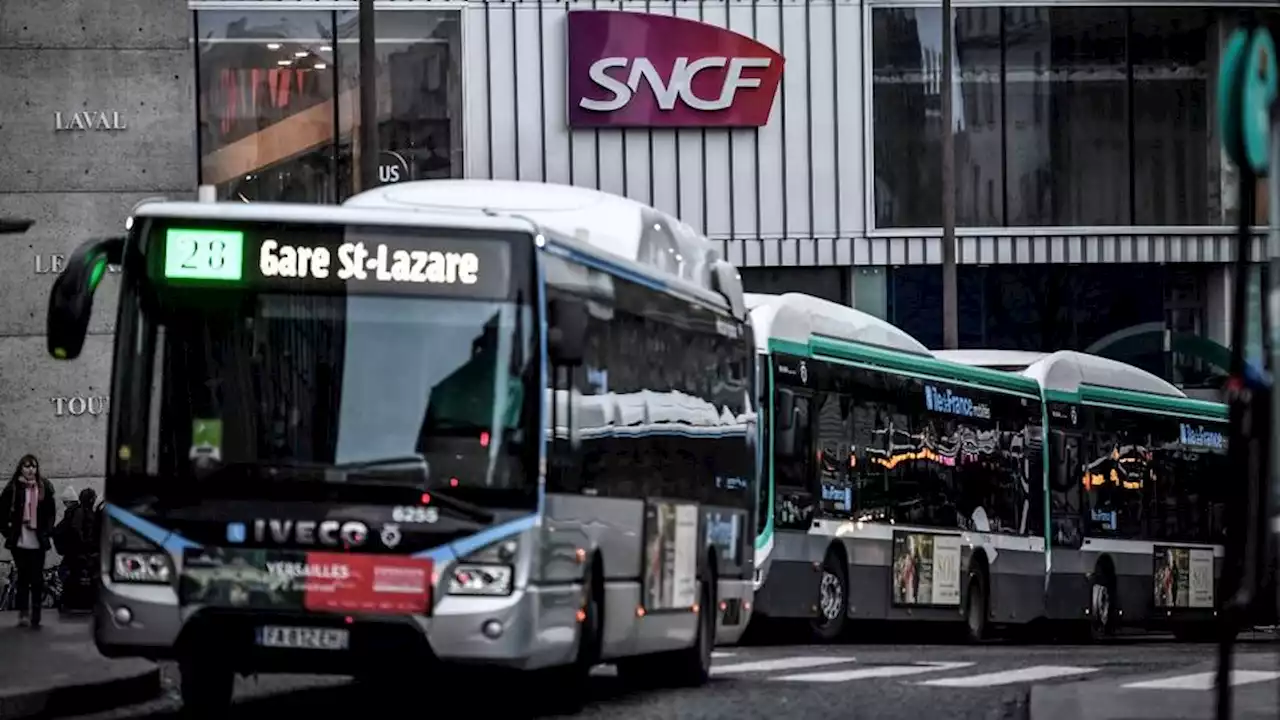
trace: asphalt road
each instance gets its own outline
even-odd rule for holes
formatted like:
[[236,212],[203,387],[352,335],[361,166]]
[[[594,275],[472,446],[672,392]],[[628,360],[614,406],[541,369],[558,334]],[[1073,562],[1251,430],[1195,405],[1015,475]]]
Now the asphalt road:
[[[1079,704],[1069,705],[1073,696],[1110,697],[1107,708],[1142,707],[1152,696],[1185,708],[1213,707],[1204,701],[1212,694],[1199,676],[1214,658],[1214,646],[1173,643],[1163,637],[1119,641],[1105,646],[991,644],[971,647],[957,644],[873,644],[765,646],[725,648],[717,651],[711,684],[699,689],[632,690],[622,685],[609,666],[597,667],[591,682],[591,701],[578,720],[787,720],[791,718],[868,718],[876,720],[1019,720],[1032,717],[1032,688],[1041,693],[1036,720],[1114,720],[1125,715],[1092,715]],[[337,717],[350,713],[367,714],[374,704],[419,709],[414,715],[430,716],[467,709],[471,714],[502,713],[524,706],[522,692],[500,682],[465,689],[449,683],[434,686],[430,676],[398,698],[370,697],[368,691],[340,680],[287,676],[241,680],[236,718]],[[1274,643],[1242,645],[1242,667],[1256,668],[1241,678],[1244,690],[1262,699],[1280,698],[1280,668]],[[93,720],[175,717],[179,705],[175,692],[147,705],[91,716]],[[1196,712],[1176,717],[1209,720],[1213,715]],[[555,687],[541,687],[535,692],[556,692]],[[1269,704],[1272,719],[1280,713]],[[167,669],[172,681],[177,670]]]

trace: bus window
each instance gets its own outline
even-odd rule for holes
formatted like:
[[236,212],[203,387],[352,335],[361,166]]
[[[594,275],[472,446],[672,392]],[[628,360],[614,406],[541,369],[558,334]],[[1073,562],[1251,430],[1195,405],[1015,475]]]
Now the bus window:
[[1068,546],[1078,546],[1083,538],[1083,529],[1081,525],[1082,501],[1080,442],[1078,437],[1056,429],[1051,432],[1050,463],[1051,473],[1050,500],[1052,531],[1052,541],[1056,544]]
[[792,422],[787,430],[776,430],[774,470],[777,497],[775,511],[779,527],[807,528],[813,516],[814,502],[812,488],[814,476],[814,456],[811,427],[810,398],[796,395],[792,404]]

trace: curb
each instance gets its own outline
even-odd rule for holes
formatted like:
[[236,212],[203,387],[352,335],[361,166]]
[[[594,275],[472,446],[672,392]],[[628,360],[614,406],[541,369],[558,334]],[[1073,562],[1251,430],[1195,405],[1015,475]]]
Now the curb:
[[67,685],[49,688],[25,688],[14,691],[0,691],[0,720],[28,720],[54,718],[94,713],[152,700],[162,694],[161,668],[153,666],[143,671],[130,673],[117,678],[97,682]]

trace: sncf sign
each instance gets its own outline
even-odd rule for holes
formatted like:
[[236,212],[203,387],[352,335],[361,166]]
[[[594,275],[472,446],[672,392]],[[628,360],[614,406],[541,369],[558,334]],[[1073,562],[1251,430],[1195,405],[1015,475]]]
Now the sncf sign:
[[766,125],[782,75],[784,60],[776,51],[750,38],[716,26],[677,17],[622,11],[573,11],[568,14],[568,115],[570,127],[756,127]]

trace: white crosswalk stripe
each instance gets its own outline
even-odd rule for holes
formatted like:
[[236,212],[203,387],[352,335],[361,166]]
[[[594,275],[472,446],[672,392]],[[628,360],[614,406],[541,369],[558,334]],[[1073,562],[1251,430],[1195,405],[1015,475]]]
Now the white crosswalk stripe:
[[756,673],[786,671],[825,666],[854,662],[855,658],[849,657],[819,656],[801,656],[797,657],[786,657],[724,665],[716,665],[711,668],[711,675],[717,675]]
[[961,688],[972,687],[989,687],[1034,682],[1056,678],[1087,674],[1097,672],[1100,668],[1086,667],[1040,665],[1036,666],[966,676],[923,681],[916,684],[928,686]]
[[712,658],[715,659],[732,657],[736,654],[734,652],[722,651],[712,651]]
[[874,666],[849,670],[818,672],[782,676],[769,679],[777,681],[835,683],[866,679],[900,677],[969,667],[975,664],[971,662],[941,662],[923,663],[908,665],[892,665]]
[[[1120,686],[1127,689],[1172,690],[1209,690],[1215,687],[1216,673],[1211,671],[1128,683]],[[1230,685],[1237,686],[1272,681],[1280,678],[1280,672],[1270,671],[1232,670]]]

